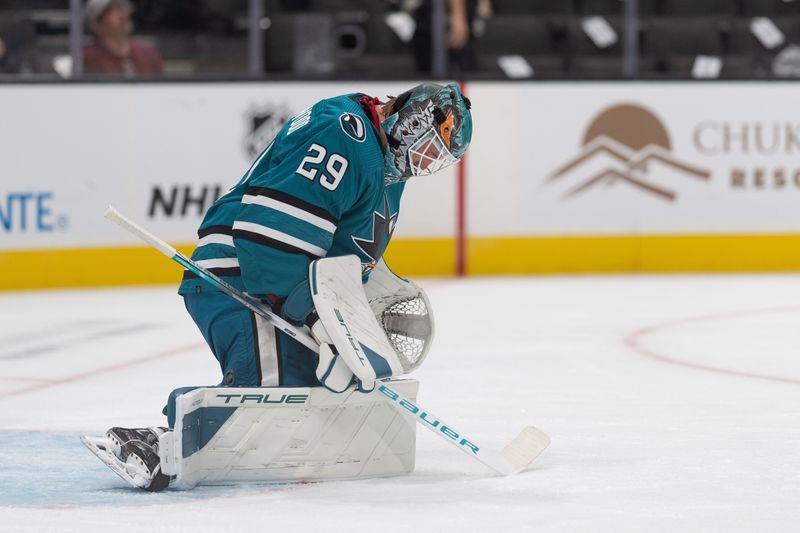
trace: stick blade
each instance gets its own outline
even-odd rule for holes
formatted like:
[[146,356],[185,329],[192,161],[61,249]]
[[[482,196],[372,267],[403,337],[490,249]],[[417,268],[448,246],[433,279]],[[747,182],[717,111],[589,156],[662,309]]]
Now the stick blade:
[[550,439],[548,435],[534,426],[528,426],[511,442],[503,448],[500,454],[510,466],[512,470],[507,474],[512,474],[517,473],[523,470],[528,466],[547,448],[550,443]]

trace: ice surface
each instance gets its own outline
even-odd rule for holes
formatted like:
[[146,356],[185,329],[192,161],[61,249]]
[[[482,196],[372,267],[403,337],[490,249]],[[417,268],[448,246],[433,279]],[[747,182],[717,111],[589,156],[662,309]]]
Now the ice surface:
[[526,425],[533,424],[548,432],[553,442],[528,471],[513,477],[499,477],[425,431],[418,431],[417,471],[409,477],[348,482],[267,486],[211,487],[151,494],[133,490],[89,453],[77,439],[81,433],[99,433],[111,426],[164,424],[160,412],[167,394],[176,386],[218,383],[218,369],[172,287],[0,293],[0,531],[116,532],[347,531],[377,528],[383,531],[685,532],[800,531],[800,274],[739,276],[607,276],[422,280],[436,312],[437,334],[430,356],[414,376],[421,381],[419,402],[474,436],[483,446],[500,449]]

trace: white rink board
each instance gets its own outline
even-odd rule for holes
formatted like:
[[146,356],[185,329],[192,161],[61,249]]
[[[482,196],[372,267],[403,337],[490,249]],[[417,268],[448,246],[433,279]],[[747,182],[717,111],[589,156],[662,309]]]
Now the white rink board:
[[[794,115],[797,85],[789,83],[473,83],[466,88],[474,104],[475,135],[467,160],[467,229],[470,237],[507,236],[786,233],[800,232],[800,217],[796,208],[800,195],[800,120]],[[217,191],[224,192],[244,174],[255,156],[247,151],[257,114],[276,117],[295,115],[320,98],[355,91],[384,96],[398,93],[416,83],[273,83],[22,85],[0,87],[0,112],[5,124],[0,130],[0,250],[35,249],[133,245],[139,242],[99,218],[109,203],[172,243],[194,243],[197,224]],[[456,216],[455,168],[441,176],[413,181],[407,189],[395,236],[401,238],[454,237]],[[195,200],[186,211],[148,213],[155,189],[182,198],[184,187]],[[587,153],[583,140],[590,131],[607,150],[594,153],[561,177],[551,178],[558,169]],[[660,147],[668,162],[650,158],[646,169],[632,166],[647,144]],[[639,109],[638,120],[627,120],[616,111],[621,104]],[[686,166],[706,174],[705,179],[685,170]],[[566,196],[583,185],[582,192]]]
[[[169,217],[161,209],[151,217],[149,211],[154,189],[159,187],[163,194],[189,186],[192,198],[204,199],[207,210],[217,189],[223,193],[243,176],[258,153],[246,150],[253,131],[253,115],[258,113],[284,119],[300,113],[319,99],[352,92],[363,92],[384,99],[418,83],[286,83],[42,85],[0,87],[0,113],[4,123],[0,131],[0,146],[4,146],[0,160],[0,249],[35,249],[138,244],[137,240],[102,220],[102,212],[110,203],[166,240],[193,244],[201,217],[200,201],[190,205],[185,215],[178,209]],[[435,180],[421,180],[407,193],[396,234],[423,236],[449,235],[453,232],[455,201],[455,170],[451,169]],[[441,217],[430,217],[428,209],[435,202],[436,207],[451,214]]]
[[[671,234],[779,233],[800,231],[800,157],[800,116],[796,113],[797,83],[644,83],[483,83],[470,85],[476,127],[469,159],[469,231],[472,236],[500,235]],[[673,199],[618,178],[602,177],[604,170],[627,171],[625,161],[603,152],[594,153],[561,177],[550,178],[560,168],[587,153],[582,141],[588,132],[630,140],[646,145],[665,136],[670,146],[665,152],[673,163],[687,164],[709,173],[707,180],[653,159],[638,180],[674,195]],[[629,119],[618,107],[628,105],[644,111]],[[569,197],[567,193],[598,178],[597,183]],[[604,120],[596,120],[606,111]]]

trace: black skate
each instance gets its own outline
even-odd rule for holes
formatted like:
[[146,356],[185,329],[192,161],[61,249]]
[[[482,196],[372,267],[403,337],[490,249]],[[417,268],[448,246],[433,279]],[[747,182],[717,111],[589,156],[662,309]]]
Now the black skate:
[[128,482],[135,487],[154,492],[163,490],[169,485],[170,477],[162,473],[158,451],[158,436],[169,430],[163,427],[143,428],[127,428],[113,427],[107,431],[104,437],[82,436],[81,440],[95,455],[115,472]]

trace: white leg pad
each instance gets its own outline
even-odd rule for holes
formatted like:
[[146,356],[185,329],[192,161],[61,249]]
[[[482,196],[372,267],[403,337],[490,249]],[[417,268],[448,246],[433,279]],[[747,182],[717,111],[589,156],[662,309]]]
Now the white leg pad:
[[[333,393],[322,387],[304,388],[212,388],[195,389],[176,398],[175,430],[160,436],[159,446],[162,470],[165,474],[177,476],[173,486],[186,488],[201,484],[221,484],[241,482],[274,482],[331,480],[402,475],[414,471],[416,438],[415,422],[378,397],[351,390],[340,394]],[[416,398],[418,387],[417,380],[396,380],[391,385],[412,400]]]

